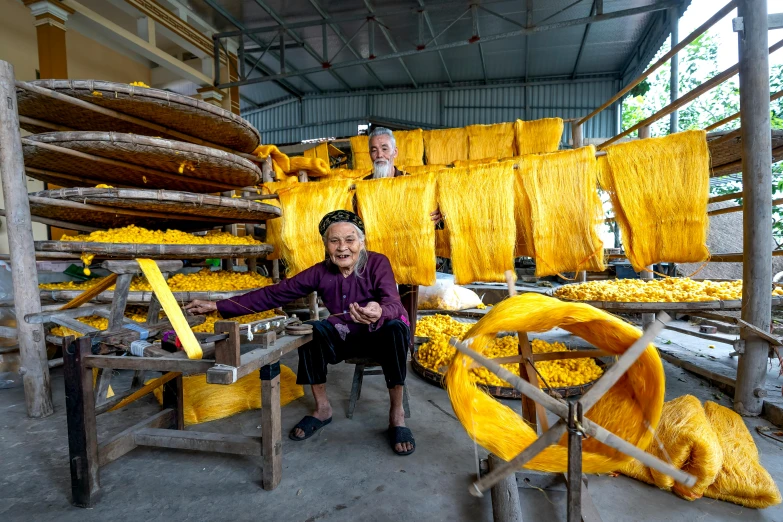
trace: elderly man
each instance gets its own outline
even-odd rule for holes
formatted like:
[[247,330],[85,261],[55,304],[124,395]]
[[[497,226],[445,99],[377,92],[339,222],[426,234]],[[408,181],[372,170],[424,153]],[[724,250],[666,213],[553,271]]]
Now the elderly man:
[[299,348],[297,384],[310,384],[316,405],[312,415],[305,416],[290,432],[289,437],[295,441],[304,441],[332,421],[332,410],[326,391],[327,366],[354,357],[370,357],[381,364],[390,398],[388,437],[393,450],[398,455],[410,455],[415,449],[415,442],[410,429],[405,426],[402,398],[407,368],[407,353],[411,335],[408,315],[401,302],[389,260],[383,254],[367,251],[365,246],[364,223],[354,212],[339,210],[327,214],[320,222],[319,229],[325,248],[325,260],[296,275],[277,284],[255,290],[241,296],[215,302],[196,300],[184,307],[190,312],[201,314],[217,310],[225,318],[272,309],[317,291],[331,315],[323,321],[313,321],[313,340]]

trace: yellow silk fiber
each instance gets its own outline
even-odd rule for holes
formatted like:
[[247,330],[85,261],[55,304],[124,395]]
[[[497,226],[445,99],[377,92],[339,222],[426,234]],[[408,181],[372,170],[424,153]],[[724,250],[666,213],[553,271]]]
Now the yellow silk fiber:
[[287,275],[292,276],[324,260],[325,251],[323,242],[318,231],[318,225],[325,214],[335,210],[352,210],[353,192],[349,189],[353,183],[351,180],[330,180],[321,182],[299,183],[278,192],[282,211],[282,224],[281,235],[283,247],[281,253],[288,267]]
[[353,158],[353,170],[365,170],[372,171],[373,165],[369,152],[369,147],[368,136],[361,135],[363,136],[354,136],[350,138],[351,149]]
[[290,162],[288,156],[280,151],[276,145],[260,145],[254,150],[253,154],[261,158],[265,158],[271,155],[273,163],[283,172],[286,172],[290,170]]
[[[639,329],[614,316],[588,305],[562,302],[549,297],[528,293],[508,298],[498,304],[466,334],[466,339],[473,338],[472,348],[481,353],[500,332],[544,332],[559,326],[604,351],[619,355],[623,353],[643,334]],[[665,381],[662,363],[654,346],[650,345],[619,381],[586,413],[587,417],[639,448],[646,449],[659,422],[664,399]],[[455,413],[467,432],[478,444],[507,461],[512,459],[537,439],[536,430],[524,421],[519,414],[470,382],[469,373],[470,359],[458,353],[446,374],[446,386]],[[607,473],[620,468],[631,458],[589,437],[583,444],[583,470],[587,473]],[[567,469],[567,451],[565,435],[557,445],[550,446],[527,464],[526,468],[542,471],[562,473]]]
[[572,271],[604,271],[603,244],[597,232],[598,225],[603,222],[603,208],[597,192],[597,173],[594,146],[572,150],[540,155],[540,161],[534,160],[525,164],[533,167],[529,174],[524,174],[523,185],[530,201],[533,238],[536,263],[536,276],[541,277]]
[[621,469],[622,473],[667,491],[671,490],[686,500],[694,500],[701,497],[709,486],[713,483],[721,468],[723,461],[723,451],[717,436],[709,422],[699,399],[691,395],[686,395],[664,403],[662,411],[661,420],[656,433],[656,438],[648,449],[649,453],[696,477],[697,481],[694,487],[690,489],[676,482],[670,477],[647,467],[637,460],[632,460]]
[[415,174],[433,172],[444,170],[450,168],[446,165],[407,165],[400,169],[409,174]]
[[437,208],[436,195],[435,172],[416,175],[362,181],[356,182],[356,194],[359,213],[365,223],[366,241],[366,249],[382,253],[389,258],[397,284],[404,284],[429,286],[435,284],[435,228],[429,214]]
[[369,175],[372,171],[372,169],[358,169],[360,170],[353,169],[349,169],[339,168],[337,169],[332,169],[330,174],[331,179],[360,179],[365,177]]
[[545,118],[531,121],[516,120],[514,123],[514,130],[516,150],[516,154],[520,156],[530,154],[554,152],[558,150],[564,126],[562,118]]
[[468,135],[465,128],[453,128],[451,129],[444,129],[423,131],[423,137],[426,159],[426,164],[441,164],[446,165],[451,164],[456,160],[466,160],[469,158],[468,153]]
[[329,163],[320,158],[312,157],[296,156],[290,158],[290,170],[287,172],[295,174],[301,171],[306,171],[310,177],[319,177],[328,176],[330,173]]
[[469,148],[468,159],[473,160],[478,159],[508,157],[516,155],[515,149],[514,124],[509,122],[489,125],[470,125],[465,128],[467,132]]
[[[225,418],[242,412],[261,408],[261,381],[256,373],[251,373],[230,385],[206,384],[206,375],[202,374],[183,377],[183,415],[186,426]],[[280,365],[280,405],[284,406],[304,395],[304,390],[302,386],[296,384],[296,375],[291,369],[284,365]],[[162,386],[153,391],[157,399],[162,403]]]
[[396,164],[401,165],[420,166],[424,164],[424,151],[423,132],[421,128],[409,131],[396,131],[393,133],[398,151],[398,155],[396,159]]
[[705,404],[705,414],[715,432],[723,452],[723,462],[722,467],[716,479],[705,491],[704,496],[730,502],[752,508],[764,508],[781,503],[781,495],[777,484],[760,463],[758,451],[752,436],[741,416],[729,409],[708,400]]
[[161,304],[162,307],[189,359],[202,359],[202,349],[191,328],[188,324],[180,307],[173,295],[156,262],[150,259],[136,259],[147,280]]
[[454,167],[467,167],[498,162],[497,158],[491,158],[478,159],[462,160],[454,160]]
[[709,190],[710,159],[704,130],[683,131],[666,137],[637,140],[606,147],[608,170],[601,174],[611,197],[615,215],[621,229],[626,255],[636,271],[662,261],[684,263],[705,261],[710,257],[706,243],[709,220],[707,213]]
[[533,183],[533,172],[538,169],[542,160],[540,156],[534,155],[528,155],[509,162],[517,167],[514,183],[516,238],[515,256],[535,257],[534,239],[532,225],[532,213],[531,202],[525,187]]
[[[266,228],[266,243],[274,247],[274,251],[266,256],[268,260],[280,259],[283,246],[281,237],[282,223],[282,217],[278,217],[266,220],[265,224]],[[262,193],[267,194],[274,194],[283,188],[290,186],[292,183],[282,182],[270,182],[262,185]],[[265,203],[280,208],[280,204],[278,200],[272,199],[268,199],[263,202]]]
[[504,281],[504,271],[513,269],[513,262],[516,237],[514,218],[514,170],[510,162],[437,172],[438,202],[448,228],[451,257],[456,284],[467,284],[475,281],[494,282]]

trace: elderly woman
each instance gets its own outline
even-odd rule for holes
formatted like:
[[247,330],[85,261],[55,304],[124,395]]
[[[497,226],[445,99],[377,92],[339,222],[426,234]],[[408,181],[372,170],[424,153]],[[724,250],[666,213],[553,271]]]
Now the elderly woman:
[[299,348],[298,384],[310,384],[316,405],[315,411],[301,420],[288,435],[292,440],[301,441],[309,438],[332,420],[332,409],[326,393],[327,366],[354,357],[370,357],[381,364],[390,397],[389,427],[388,432],[390,443],[396,455],[409,455],[415,450],[415,444],[411,431],[405,426],[402,400],[410,333],[408,314],[401,303],[389,260],[382,254],[365,250],[364,222],[353,212],[338,210],[328,214],[320,221],[319,228],[326,249],[326,259],[291,278],[237,297],[215,302],[196,300],[184,307],[192,313],[206,313],[217,310],[225,318],[272,309],[317,291],[331,315],[327,319],[313,322],[313,340]]

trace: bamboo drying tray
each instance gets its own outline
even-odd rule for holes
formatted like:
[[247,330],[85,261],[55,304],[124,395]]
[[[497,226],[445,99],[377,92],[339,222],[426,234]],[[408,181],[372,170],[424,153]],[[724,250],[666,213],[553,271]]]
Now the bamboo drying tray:
[[281,211],[279,207],[244,199],[177,191],[128,188],[86,188],[80,187],[36,192],[32,196],[85,204],[133,210],[145,214],[152,212],[162,213],[173,218],[184,216],[197,216],[201,219],[229,220],[233,223],[261,223],[281,215]]
[[262,257],[273,251],[273,246],[266,244],[255,245],[191,244],[151,244],[80,242],[74,241],[49,241],[35,241],[34,245],[37,252],[51,252],[75,254],[90,253],[103,258],[112,258],[133,259],[138,257],[156,259],[194,259],[242,257],[247,258]]
[[[715,132],[707,134],[708,145],[710,152],[712,171],[712,176],[723,176],[741,172],[742,168],[741,161],[741,149],[742,143],[739,129],[732,131],[725,131]],[[783,131],[779,130],[772,130],[771,133],[773,162],[783,159]]]
[[189,143],[114,132],[55,132],[31,136],[22,139],[25,166],[29,175],[34,178],[67,186],[85,185],[83,178],[108,184],[180,190],[191,192],[215,192],[238,189],[257,184],[261,178],[261,171],[254,163],[229,152]]
[[[165,127],[203,141],[209,142],[242,152],[251,153],[260,143],[260,134],[252,125],[240,116],[202,100],[158,89],[132,86],[127,84],[94,80],[41,80],[28,83],[41,87]],[[179,139],[174,136],[49,97],[37,92],[17,87],[18,109],[20,115],[77,130],[112,131]],[[51,129],[31,123],[22,123],[22,128],[34,133],[47,132]]]
[[[242,295],[255,289],[246,289],[248,290],[228,291],[203,291],[181,292],[172,292],[177,302],[186,303],[196,299],[208,300],[212,301],[225,299]],[[59,302],[67,302],[83,294],[84,290],[40,290],[40,299],[45,300]],[[155,292],[149,291],[132,291],[128,293],[127,304],[148,304]],[[104,292],[93,298],[92,302],[105,303],[112,303],[115,296],[114,290]]]
[[79,203],[78,202],[40,197],[36,194],[29,197],[31,215],[61,222],[60,227],[67,228],[70,224],[81,225],[101,229],[135,225],[147,228],[160,229],[172,228],[182,230],[194,231],[207,230],[216,226],[235,224],[237,220],[209,217],[201,217],[184,214],[173,214],[162,212],[144,212],[114,207]]

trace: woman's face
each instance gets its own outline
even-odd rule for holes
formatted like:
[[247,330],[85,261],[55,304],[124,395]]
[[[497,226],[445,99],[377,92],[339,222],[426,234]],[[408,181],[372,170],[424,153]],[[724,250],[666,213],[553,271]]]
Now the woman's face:
[[359,237],[355,226],[346,222],[332,224],[327,230],[327,252],[332,263],[342,269],[352,269],[359,259],[359,254],[364,245]]

